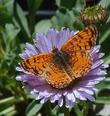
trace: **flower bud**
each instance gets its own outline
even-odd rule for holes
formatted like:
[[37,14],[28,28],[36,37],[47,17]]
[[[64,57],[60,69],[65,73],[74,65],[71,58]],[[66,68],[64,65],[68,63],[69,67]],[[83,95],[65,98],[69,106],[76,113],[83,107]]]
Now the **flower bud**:
[[81,12],[80,16],[82,21],[85,23],[83,24],[98,24],[103,23],[107,20],[108,16],[108,13],[105,8],[104,9],[101,5],[97,5],[95,6],[94,6],[86,8],[82,11]]

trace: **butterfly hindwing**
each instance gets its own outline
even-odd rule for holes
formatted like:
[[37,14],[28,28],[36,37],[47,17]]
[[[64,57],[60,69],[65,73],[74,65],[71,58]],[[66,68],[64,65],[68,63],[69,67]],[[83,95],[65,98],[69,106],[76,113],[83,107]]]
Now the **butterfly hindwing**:
[[69,52],[67,56],[65,57],[66,61],[66,63],[70,66],[74,76],[74,78],[78,78],[84,76],[90,69],[92,65],[92,59],[89,53],[82,51],[78,51],[80,52],[76,52],[72,53],[74,52]]
[[72,82],[72,78],[68,75],[65,69],[66,68],[63,68],[62,64],[57,63],[59,62],[53,62],[55,63],[51,63],[49,67],[48,67],[44,76],[45,77],[46,77],[47,82],[51,85],[56,88],[60,88],[58,89],[66,87]]

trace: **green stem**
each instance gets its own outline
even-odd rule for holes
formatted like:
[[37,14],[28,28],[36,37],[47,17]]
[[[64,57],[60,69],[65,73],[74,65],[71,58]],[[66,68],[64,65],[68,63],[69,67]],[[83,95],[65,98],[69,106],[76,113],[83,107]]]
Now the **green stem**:
[[83,115],[86,116],[87,116],[89,108],[89,104],[88,103],[84,103]]
[[83,116],[83,111],[82,113],[80,109],[79,108],[79,107],[77,103],[74,109],[75,112],[77,116]]
[[58,104],[57,106],[54,107],[51,112],[52,112],[53,115],[56,116],[58,112],[59,108]]
[[51,108],[51,104],[52,103],[48,102],[45,104],[46,112],[47,116],[52,116]]
[[35,0],[33,0],[33,3],[31,0],[27,0],[28,9],[29,13],[28,17],[29,21],[29,26],[31,34],[33,34],[34,30],[35,21],[36,11],[35,9],[34,11],[35,7],[34,9]]
[[70,116],[70,114],[69,109],[65,108],[64,109],[64,116]]
[[8,104],[14,104],[24,101],[23,97],[16,98],[13,96],[11,97],[5,98],[1,100],[0,101],[0,105],[3,105],[7,103]]
[[87,116],[89,107],[89,104],[85,102],[83,102],[79,105],[81,105],[81,111],[78,104],[77,103],[74,109],[75,112],[77,116]]

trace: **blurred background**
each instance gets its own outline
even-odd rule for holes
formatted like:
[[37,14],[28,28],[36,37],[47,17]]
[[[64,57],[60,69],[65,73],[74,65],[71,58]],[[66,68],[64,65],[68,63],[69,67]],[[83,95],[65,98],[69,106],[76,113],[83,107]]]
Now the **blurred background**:
[[[15,79],[18,74],[16,70],[18,63],[21,59],[20,60],[19,53],[20,53],[24,50],[26,42],[33,43],[33,38],[36,32],[41,32],[45,33],[47,32],[49,28],[54,27],[58,29],[58,30],[62,27],[67,27],[74,30],[81,30],[84,26],[81,20],[80,19],[80,14],[81,10],[83,10],[85,6],[85,1],[83,0],[28,0],[0,0],[0,116],[37,116],[35,115],[42,116],[46,116],[46,114],[45,105],[41,105],[38,101],[33,100],[33,96],[28,93],[28,92],[23,90],[22,88],[22,84]],[[97,85],[99,91],[96,96],[96,100],[94,104],[90,103],[90,106],[88,112],[88,116],[101,116],[110,116],[110,77],[109,79],[110,71],[108,67],[107,72],[108,72],[107,77],[104,81]],[[102,45],[101,50],[101,51],[105,53],[104,61],[108,64],[110,63],[110,18],[109,16],[107,22],[103,23],[101,28],[100,31],[100,35],[98,39],[98,43]],[[95,0],[96,4],[100,4],[104,7],[107,8],[108,13],[110,13],[110,0]],[[52,110],[51,108],[52,116],[63,116],[62,109],[57,108],[52,103]],[[74,109],[71,109],[71,115],[74,111]]]

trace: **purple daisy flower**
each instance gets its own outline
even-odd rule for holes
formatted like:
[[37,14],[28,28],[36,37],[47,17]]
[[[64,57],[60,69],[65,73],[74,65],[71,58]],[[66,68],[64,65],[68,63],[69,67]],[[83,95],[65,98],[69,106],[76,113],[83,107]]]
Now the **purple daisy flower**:
[[[104,55],[104,54],[99,52],[100,46],[99,44],[90,50],[90,54],[93,60],[93,64],[89,72],[79,81],[74,86],[63,88],[65,89],[59,89],[55,88],[48,84],[45,80],[41,78],[37,78],[37,76],[23,69],[24,68],[20,66],[16,68],[18,72],[19,71],[22,72],[21,75],[17,76],[16,78],[17,80],[22,82],[26,82],[26,84],[23,88],[30,91],[32,95],[33,94],[36,95],[36,100],[40,100],[41,103],[44,103],[48,101],[49,99],[51,103],[52,103],[56,102],[61,108],[64,104],[67,108],[71,107],[75,107],[74,106],[76,102],[76,99],[83,100],[85,101],[86,100],[94,101],[95,100],[93,96],[94,92],[98,89],[95,88],[96,83],[97,84],[105,78],[106,72],[105,68],[109,67],[108,66],[108,65],[103,63],[105,62],[101,59]],[[37,33],[34,41],[34,45],[32,45],[28,43],[27,42],[25,51],[21,54],[20,55],[21,58],[24,59],[31,57],[33,55],[39,54],[42,53],[47,52],[51,53],[53,46],[59,49],[60,50],[62,46],[68,39],[69,38],[76,34],[78,32],[70,31],[69,29],[65,29],[63,28],[59,31],[58,31],[54,29],[50,29],[47,33],[48,34]]]

